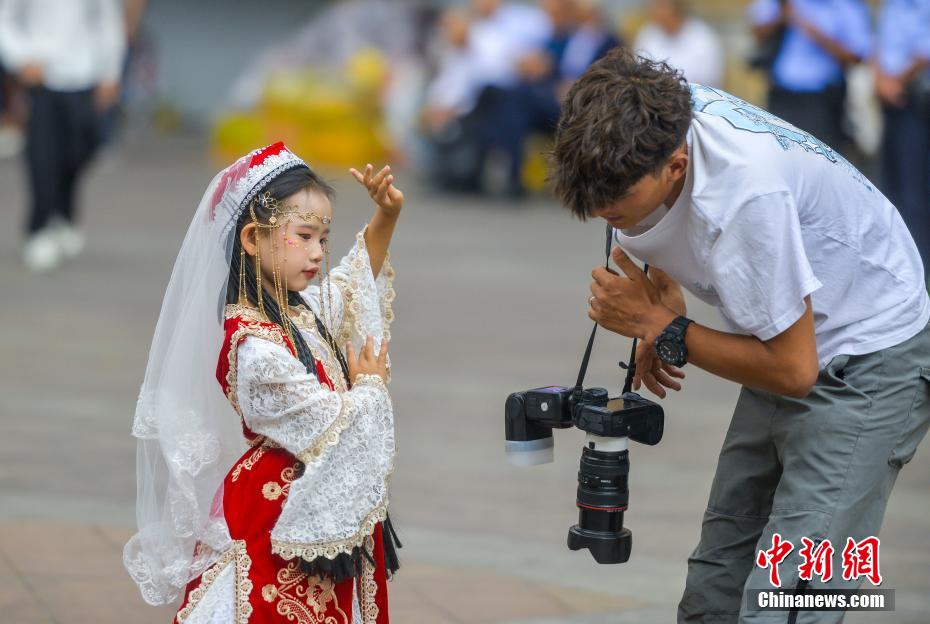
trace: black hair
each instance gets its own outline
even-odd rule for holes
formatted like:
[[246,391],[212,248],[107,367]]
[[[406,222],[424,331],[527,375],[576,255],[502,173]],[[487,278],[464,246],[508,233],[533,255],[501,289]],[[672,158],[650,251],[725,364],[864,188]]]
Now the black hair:
[[[288,170],[274,178],[255,195],[267,193],[272,199],[280,202],[292,195],[304,190],[319,192],[332,201],[335,194],[334,188],[308,167],[301,166]],[[282,315],[279,305],[273,298],[263,295],[262,300],[263,306],[270,321],[279,325],[283,328],[289,326],[294,340],[294,346],[298,358],[304,365],[310,374],[316,375],[315,362],[310,350],[299,330],[288,315]],[[252,222],[252,211],[246,206],[233,231],[232,252],[228,279],[226,304],[238,304],[240,294],[239,290],[241,243],[240,234],[245,225]],[[254,263],[246,260],[244,270],[245,296],[249,303],[257,307],[258,301],[257,282]],[[260,202],[254,202],[255,217],[262,223],[267,223],[271,215],[269,210],[263,207]],[[307,307],[305,302],[298,292],[287,291],[288,305],[294,307]]]
[[690,87],[681,74],[663,62],[656,62],[625,49],[616,48],[588,68],[568,92],[558,124],[553,152],[551,177],[555,180],[555,194],[581,221],[621,197],[644,176],[657,174],[675,150],[683,145],[692,117]]

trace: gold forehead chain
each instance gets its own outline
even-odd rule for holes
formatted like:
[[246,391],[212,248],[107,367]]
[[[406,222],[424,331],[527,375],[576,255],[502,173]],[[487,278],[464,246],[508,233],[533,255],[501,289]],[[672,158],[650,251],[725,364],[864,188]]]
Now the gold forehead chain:
[[[298,210],[293,206],[287,206],[282,210],[280,203],[267,192],[265,192],[257,197],[250,205],[250,210],[253,221],[260,227],[267,227],[274,228],[279,226],[279,217],[292,216],[296,216],[307,222],[320,221],[322,225],[329,225],[332,221],[331,217],[318,215],[316,212],[302,212]],[[271,213],[267,225],[260,223],[257,218],[255,212],[255,205],[257,202],[262,208]]]

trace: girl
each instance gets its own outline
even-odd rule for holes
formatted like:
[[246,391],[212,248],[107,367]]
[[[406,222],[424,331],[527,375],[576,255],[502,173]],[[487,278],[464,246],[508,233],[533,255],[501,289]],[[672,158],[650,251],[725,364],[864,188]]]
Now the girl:
[[280,142],[247,155],[216,176],[207,189],[183,244],[165,296],[132,429],[139,442],[138,532],[124,548],[124,563],[149,604],[166,604],[184,595],[176,620],[179,624],[270,622],[345,624],[388,622],[386,577],[398,568],[393,530],[387,517],[387,481],[393,469],[394,437],[387,350],[393,288],[387,249],[404,199],[387,167],[375,174],[370,164],[362,172],[351,170],[377,204],[376,213],[341,264],[329,272],[328,240],[334,190]]

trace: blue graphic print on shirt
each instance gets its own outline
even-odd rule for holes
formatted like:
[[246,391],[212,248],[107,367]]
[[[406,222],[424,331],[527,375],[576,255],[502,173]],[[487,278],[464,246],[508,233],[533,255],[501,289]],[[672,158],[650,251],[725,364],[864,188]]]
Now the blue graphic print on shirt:
[[691,84],[692,110],[722,118],[736,129],[757,133],[772,135],[784,151],[798,146],[805,151],[818,154],[831,162],[844,166],[853,177],[871,191],[873,187],[863,175],[850,163],[822,141],[764,110],[722,91],[701,85]]

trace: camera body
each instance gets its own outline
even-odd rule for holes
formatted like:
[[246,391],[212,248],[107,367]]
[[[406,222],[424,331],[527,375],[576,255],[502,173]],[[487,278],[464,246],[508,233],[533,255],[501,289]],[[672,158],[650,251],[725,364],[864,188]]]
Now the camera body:
[[552,430],[572,427],[577,413],[587,406],[596,407],[606,406],[609,400],[607,390],[603,388],[590,388],[579,392],[572,388],[560,386],[549,386],[510,394],[505,405],[505,442],[508,461],[515,465],[526,466],[552,462],[554,458]]
[[623,514],[628,507],[629,439],[648,445],[658,444],[664,432],[664,412],[661,406],[633,392],[627,392],[619,397],[609,399],[607,389],[597,387],[586,389],[551,386],[510,394],[505,405],[505,441],[508,460],[514,465],[527,466],[550,462],[554,459],[552,429],[575,426],[587,433],[580,464],[576,502],[579,512],[579,522],[568,531],[568,546],[571,550],[588,549],[598,563],[622,563],[629,559],[632,546],[632,533],[623,526]]

